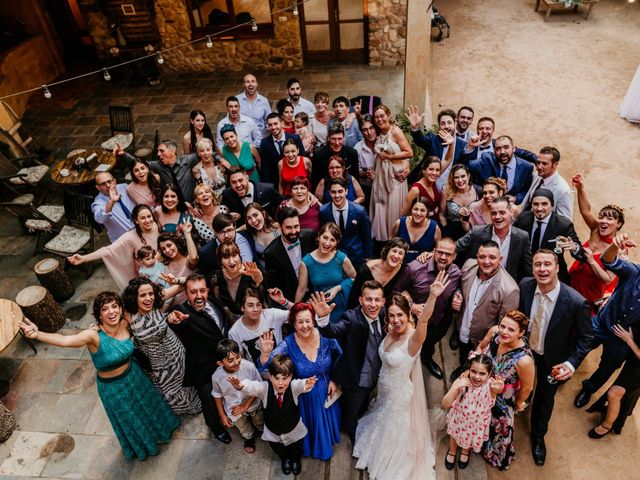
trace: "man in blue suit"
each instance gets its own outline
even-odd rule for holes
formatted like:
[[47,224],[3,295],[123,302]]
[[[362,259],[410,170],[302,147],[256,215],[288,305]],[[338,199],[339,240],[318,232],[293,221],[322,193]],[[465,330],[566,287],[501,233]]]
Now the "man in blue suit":
[[279,184],[278,171],[278,162],[283,156],[283,150],[285,141],[291,138],[295,140],[300,152],[304,152],[305,150],[298,135],[285,132],[282,128],[282,119],[278,113],[272,113],[267,116],[267,130],[270,134],[262,139],[260,145],[261,167],[261,178],[263,182],[271,183],[276,189]]
[[472,161],[467,165],[474,178],[474,183],[481,185],[490,177],[499,177],[505,179],[507,183],[507,194],[515,198],[515,203],[519,205],[530,188],[533,178],[533,164],[515,155],[515,149],[511,137],[504,135],[497,138],[494,145],[494,153],[483,153],[480,159]]
[[372,257],[372,242],[370,221],[364,208],[359,205],[347,200],[346,196],[347,188],[347,181],[342,178],[336,178],[329,181],[329,192],[333,201],[322,206],[320,210],[320,223],[335,222],[340,228],[342,237],[338,248],[348,256],[356,270],[368,258]]
[[[495,121],[490,117],[481,117],[477,123],[477,135],[466,138],[467,144],[465,151],[461,154],[460,163],[468,164],[471,160],[479,160],[483,153],[493,153],[495,141],[493,137],[495,130]],[[537,155],[531,151],[516,147],[515,150],[515,155],[535,165],[537,162]]]

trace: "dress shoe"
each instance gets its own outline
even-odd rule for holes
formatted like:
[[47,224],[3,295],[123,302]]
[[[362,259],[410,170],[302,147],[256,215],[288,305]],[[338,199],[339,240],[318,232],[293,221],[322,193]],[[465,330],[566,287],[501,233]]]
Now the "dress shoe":
[[574,401],[574,406],[577,408],[581,408],[588,404],[590,400],[591,396],[591,394],[587,392],[583,389],[581,389]]
[[455,368],[450,375],[450,381],[452,382],[456,380],[462,373],[464,368],[460,367]]
[[[470,451],[466,453],[461,452],[461,453],[458,459],[458,468],[460,469],[466,469],[469,463],[469,459]],[[463,456],[467,458],[463,462]]]
[[298,457],[297,459],[293,459],[291,463],[291,470],[294,475],[299,475],[301,472],[301,461]]
[[215,438],[219,441],[225,444],[227,444],[231,443],[232,439],[228,432],[226,430],[222,430],[221,432],[214,433]]
[[427,369],[432,376],[437,379],[441,380],[445,377],[444,376],[443,372],[440,366],[432,359],[431,359],[427,365],[426,364]]
[[539,439],[532,437],[531,442],[532,440],[532,454],[535,464],[542,467],[545,463],[546,457],[546,447],[544,439]]
[[449,338],[449,345],[451,349],[455,351],[456,350],[459,348],[459,339],[457,335],[458,334],[453,333]]
[[286,475],[287,475],[291,474],[292,470],[291,461],[290,459],[285,459],[281,461],[281,465],[283,473]]
[[[456,456],[456,452],[452,453],[448,450],[445,457],[445,466],[447,470],[453,470],[455,465]],[[449,457],[453,458],[453,462],[449,460]]]
[[592,428],[588,433],[588,437],[595,439],[599,439],[611,432],[611,427],[606,427],[602,424],[597,425],[606,431],[603,433],[598,433],[596,430],[597,427]]

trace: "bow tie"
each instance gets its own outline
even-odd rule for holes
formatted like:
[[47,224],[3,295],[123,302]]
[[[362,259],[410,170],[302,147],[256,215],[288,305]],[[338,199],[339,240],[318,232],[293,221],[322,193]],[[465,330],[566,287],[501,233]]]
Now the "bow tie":
[[299,246],[300,246],[300,241],[298,241],[294,243],[287,246],[287,250],[291,250],[296,247]]
[[241,197],[242,199],[247,198],[251,199],[252,198],[252,194],[249,193]]
[[464,133],[456,133],[456,137],[461,138],[465,138],[466,134]]
[[490,146],[480,146],[478,147],[480,151],[481,149],[481,151],[484,150],[490,149]]

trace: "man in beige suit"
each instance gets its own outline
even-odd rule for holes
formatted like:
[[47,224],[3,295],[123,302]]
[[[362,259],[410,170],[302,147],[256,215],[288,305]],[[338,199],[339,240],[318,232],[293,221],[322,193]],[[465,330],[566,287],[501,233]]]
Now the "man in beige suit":
[[476,258],[468,260],[463,266],[461,279],[463,298],[463,303],[457,321],[460,340],[460,367],[454,370],[451,375],[452,381],[459,376],[462,371],[462,366],[466,361],[468,355],[484,337],[490,328],[497,324],[499,320],[507,311],[518,308],[519,302],[519,288],[516,282],[501,265],[500,246],[494,240],[485,240],[479,247]]

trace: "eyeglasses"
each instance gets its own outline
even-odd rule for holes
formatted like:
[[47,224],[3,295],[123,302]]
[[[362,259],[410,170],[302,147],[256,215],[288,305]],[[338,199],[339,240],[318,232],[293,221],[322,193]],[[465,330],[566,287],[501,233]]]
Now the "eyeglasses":
[[115,183],[115,179],[113,178],[110,179],[100,183],[97,183],[98,186],[102,187],[107,186],[111,184]]
[[235,228],[231,226],[230,226],[218,232],[215,233],[220,236],[227,236],[232,234],[235,233]]
[[450,258],[454,256],[455,254],[455,252],[448,252],[440,250],[434,250],[434,254],[447,257],[448,258]]

